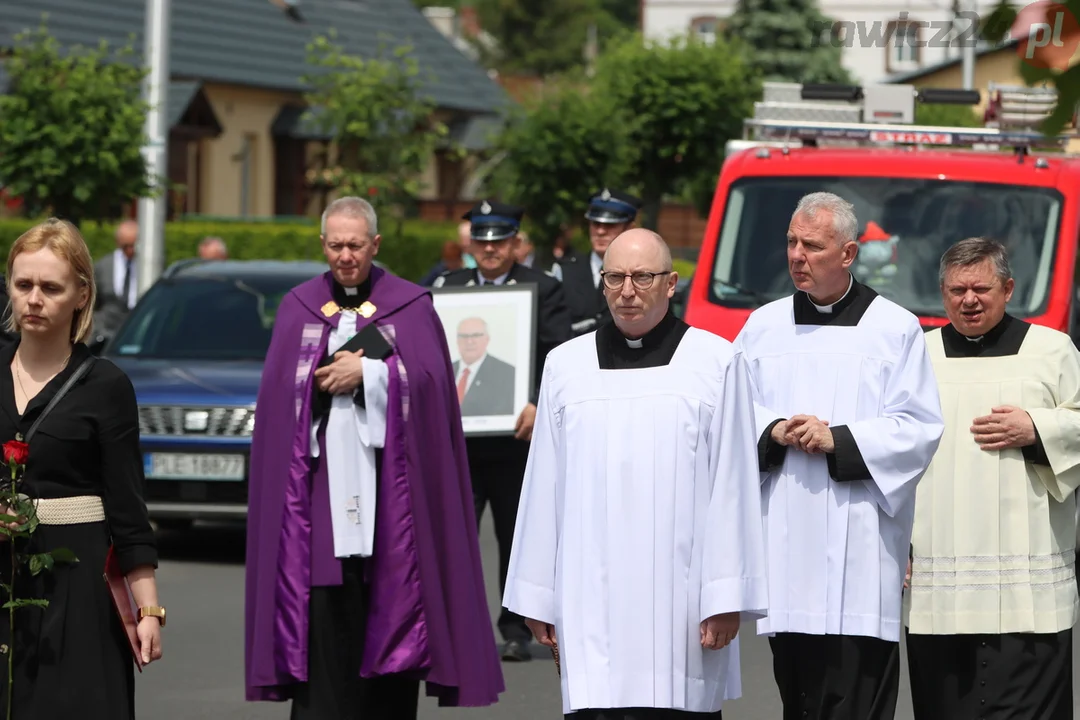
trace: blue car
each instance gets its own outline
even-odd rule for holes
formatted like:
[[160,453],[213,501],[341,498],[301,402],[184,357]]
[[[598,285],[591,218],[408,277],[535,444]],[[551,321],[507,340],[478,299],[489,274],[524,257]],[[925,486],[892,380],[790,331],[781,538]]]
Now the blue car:
[[174,264],[140,300],[117,333],[104,348],[103,354],[125,371],[133,383],[139,405],[141,446],[146,478],[146,498],[151,517],[161,526],[183,527],[198,519],[239,520],[246,518],[249,456],[257,393],[277,307],[288,290],[327,270],[325,263],[262,261],[198,261]]

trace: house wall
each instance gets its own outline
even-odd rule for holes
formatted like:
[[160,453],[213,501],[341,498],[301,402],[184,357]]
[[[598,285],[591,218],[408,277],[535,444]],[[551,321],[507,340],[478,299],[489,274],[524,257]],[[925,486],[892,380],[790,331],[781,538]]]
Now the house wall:
[[[205,87],[206,94],[222,126],[222,135],[215,139],[201,141],[200,210],[202,214],[235,217],[272,217],[275,213],[275,179],[276,168],[273,136],[270,131],[273,122],[284,105],[302,102],[302,96],[295,94],[208,83]],[[423,187],[421,198],[425,200],[438,198],[438,174],[433,156],[421,177]],[[314,192],[308,204],[308,214],[318,215],[322,209],[320,194]],[[309,161],[321,151],[321,143],[311,142],[308,147]]]
[[282,106],[301,99],[294,94],[207,83],[205,87],[206,94],[223,129],[219,138],[204,141],[203,147],[200,206],[203,214],[242,217],[268,217],[274,215],[274,150],[270,127]]
[[[844,41],[843,64],[859,83],[881,82],[889,75],[933,65],[961,55],[959,47],[950,47],[936,38],[952,17],[951,3],[938,0],[895,0],[891,1],[857,0],[819,0],[818,5],[824,15],[835,21],[847,21],[855,24],[855,33]],[[697,19],[701,28],[706,18],[714,17],[722,21],[732,13],[736,4],[735,0],[642,0],[642,31],[647,38],[658,39],[689,32]],[[884,38],[888,23],[902,18],[919,24],[918,42],[924,46],[915,49],[916,61],[901,63]],[[976,0],[977,13],[987,16],[998,0]],[[960,30],[967,26],[967,20],[961,20]]]

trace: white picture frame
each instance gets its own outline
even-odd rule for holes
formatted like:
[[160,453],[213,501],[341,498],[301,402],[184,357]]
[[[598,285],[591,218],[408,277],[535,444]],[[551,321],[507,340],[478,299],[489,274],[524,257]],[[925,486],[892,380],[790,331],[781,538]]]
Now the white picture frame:
[[[538,288],[534,283],[432,288],[433,304],[442,324],[450,354],[453,379],[459,393],[463,429],[466,436],[513,435],[518,417],[529,402],[535,374],[535,324]],[[461,368],[463,359],[471,367]],[[466,377],[463,369],[470,370]]]

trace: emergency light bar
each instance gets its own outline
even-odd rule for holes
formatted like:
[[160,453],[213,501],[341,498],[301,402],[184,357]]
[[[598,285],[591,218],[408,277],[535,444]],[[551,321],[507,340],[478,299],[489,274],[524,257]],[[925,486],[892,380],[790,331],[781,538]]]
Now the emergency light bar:
[[1047,137],[1036,129],[1053,109],[1058,97],[1054,89],[991,85],[984,128],[914,126],[915,103],[978,105],[983,97],[979,91],[943,88],[925,88],[919,91],[912,85],[887,84],[859,86],[835,84],[810,84],[765,82],[763,86],[763,100],[754,104],[754,116],[744,122],[744,140],[797,140],[811,144],[821,139],[883,145],[910,144],[947,146],[992,145],[1022,148],[1045,147],[1062,148],[1073,136]]
[[757,138],[778,141],[788,139],[804,141],[831,140],[857,141],[880,145],[912,144],[950,146],[965,146],[981,144],[1021,147],[1062,147],[1070,138],[1063,136],[1049,137],[1037,132],[1013,131],[990,128],[970,128],[908,125],[904,124],[854,123],[849,124],[828,122],[763,120],[746,120],[747,129],[753,129]]

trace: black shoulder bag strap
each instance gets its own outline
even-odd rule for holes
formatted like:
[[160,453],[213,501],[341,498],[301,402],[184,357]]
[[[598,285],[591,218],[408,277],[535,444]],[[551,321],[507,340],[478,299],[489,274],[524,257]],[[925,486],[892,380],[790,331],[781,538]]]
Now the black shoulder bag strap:
[[43,420],[58,403],[79,380],[89,371],[96,360],[96,357],[90,356],[85,359],[61,387],[42,411],[27,433],[23,440],[28,446],[33,436]]

